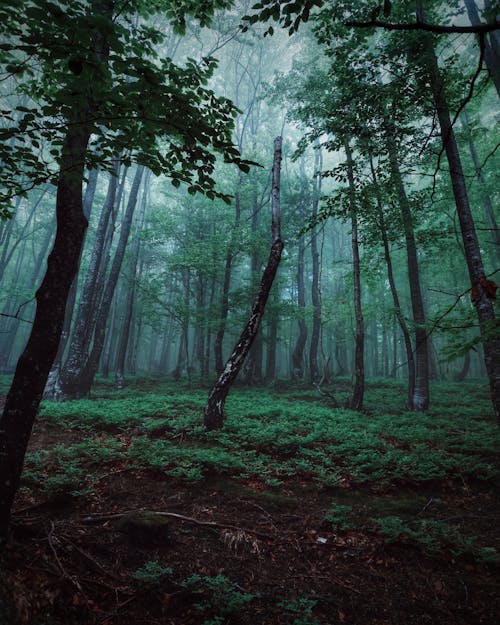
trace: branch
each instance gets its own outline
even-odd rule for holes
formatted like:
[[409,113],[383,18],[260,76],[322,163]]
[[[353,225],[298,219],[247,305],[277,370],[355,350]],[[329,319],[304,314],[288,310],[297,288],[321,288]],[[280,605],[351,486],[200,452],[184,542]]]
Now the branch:
[[473,33],[482,35],[500,29],[500,23],[484,23],[475,25],[461,26],[454,25],[446,26],[422,22],[408,23],[390,23],[377,20],[369,21],[348,21],[344,23],[346,27],[369,28],[383,28],[387,30],[422,30],[439,34],[462,33]]

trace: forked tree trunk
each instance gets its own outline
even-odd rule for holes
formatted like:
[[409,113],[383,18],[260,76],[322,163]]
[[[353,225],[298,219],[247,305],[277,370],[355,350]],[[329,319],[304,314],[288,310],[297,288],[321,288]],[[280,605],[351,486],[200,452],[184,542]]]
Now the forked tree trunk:
[[[491,396],[495,415],[500,427],[500,339],[498,322],[496,318],[492,300],[484,286],[485,274],[481,252],[469,203],[467,188],[457,143],[451,121],[443,83],[431,38],[423,34],[426,56],[424,61],[440,126],[443,147],[446,152],[457,213],[459,220],[472,290],[473,300],[476,310],[483,342],[484,359],[490,385]],[[422,10],[420,1],[418,7]]]
[[280,178],[282,137],[276,137],[274,145],[273,180],[271,195],[272,199],[272,243],[269,258],[261,280],[260,286],[252,308],[250,318],[240,336],[239,340],[227,362],[222,373],[211,390],[205,410],[205,426],[210,430],[222,427],[224,418],[224,409],[225,401],[230,389],[240,370],[255,338],[263,317],[265,308],[269,295],[281,258],[283,247],[280,230]]

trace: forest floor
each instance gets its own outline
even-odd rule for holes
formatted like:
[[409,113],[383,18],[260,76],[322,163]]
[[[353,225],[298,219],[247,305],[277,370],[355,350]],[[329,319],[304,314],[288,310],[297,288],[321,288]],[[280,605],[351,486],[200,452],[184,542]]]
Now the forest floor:
[[[369,380],[364,413],[332,408],[329,398],[295,384],[256,389],[234,388],[226,404],[227,422],[222,431],[206,433],[201,423],[207,391],[143,378],[118,391],[101,379],[89,400],[44,404],[30,444],[21,491],[15,506],[12,542],[0,557],[0,625],[338,625],[498,625],[500,610],[500,571],[498,451],[500,440],[483,383],[434,384],[432,408],[425,415],[406,412],[404,385],[390,380]],[[341,404],[349,395],[348,380],[339,380],[332,389]]]

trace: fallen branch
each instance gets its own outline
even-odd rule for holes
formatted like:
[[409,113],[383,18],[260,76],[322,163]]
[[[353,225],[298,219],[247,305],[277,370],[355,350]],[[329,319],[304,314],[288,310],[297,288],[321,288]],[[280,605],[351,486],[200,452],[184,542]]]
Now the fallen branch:
[[214,528],[227,529],[249,533],[264,539],[270,539],[274,538],[272,535],[248,528],[241,527],[231,524],[212,521],[203,521],[190,517],[176,513],[151,511],[143,509],[137,509],[113,514],[96,514],[90,515],[82,519],[82,523],[87,524],[99,523],[105,521],[123,518],[125,516],[147,512],[159,516],[177,519],[186,522],[202,526]]

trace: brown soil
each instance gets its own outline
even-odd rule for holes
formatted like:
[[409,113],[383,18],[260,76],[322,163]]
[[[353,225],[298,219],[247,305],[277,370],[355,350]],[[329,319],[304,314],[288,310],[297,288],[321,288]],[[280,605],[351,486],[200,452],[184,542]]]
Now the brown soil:
[[[362,488],[326,490],[311,482],[294,479],[277,490],[256,479],[242,482],[213,478],[194,484],[172,480],[162,473],[107,466],[98,477],[92,496],[48,501],[20,497],[16,506],[13,539],[0,560],[0,625],[26,624],[41,625],[200,625],[206,623],[236,625],[430,625],[497,625],[500,606],[498,567],[454,555],[450,550],[431,556],[418,547],[403,543],[387,544],[376,532],[370,517],[404,513],[407,518],[431,513],[435,519],[455,521],[466,536],[477,535],[489,545],[496,544],[498,520],[497,486],[448,483],[429,488],[375,493]],[[181,583],[192,575],[211,576],[223,575],[237,585],[237,591],[254,594],[252,601],[233,614],[225,614],[228,599],[217,595],[205,612],[196,606],[211,599],[207,590],[197,594]],[[172,513],[190,518],[168,517],[168,531],[161,537],[127,533],[119,526],[120,513],[141,509]],[[334,532],[324,516],[334,503],[351,505],[356,513],[356,530]],[[134,572],[150,560],[174,570],[155,587],[144,587],[134,577]],[[34,435],[32,450],[64,442],[40,425]],[[311,612],[292,613],[293,602],[304,598],[316,602]],[[72,442],[79,432],[66,431],[65,436]]]

